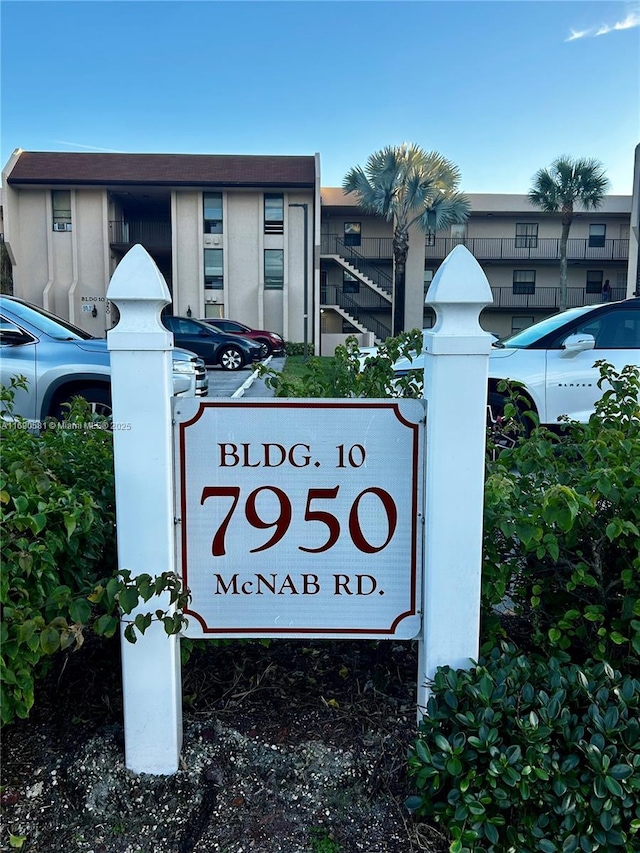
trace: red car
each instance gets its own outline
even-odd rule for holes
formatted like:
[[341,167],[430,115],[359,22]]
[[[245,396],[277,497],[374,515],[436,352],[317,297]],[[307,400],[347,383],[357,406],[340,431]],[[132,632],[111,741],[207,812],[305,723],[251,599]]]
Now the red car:
[[263,348],[262,358],[266,357],[270,355],[278,355],[284,353],[284,339],[279,335],[271,331],[253,329],[239,322],[227,319],[218,319],[208,318],[201,321],[213,326],[222,331],[229,334],[236,334],[253,340],[259,342]]

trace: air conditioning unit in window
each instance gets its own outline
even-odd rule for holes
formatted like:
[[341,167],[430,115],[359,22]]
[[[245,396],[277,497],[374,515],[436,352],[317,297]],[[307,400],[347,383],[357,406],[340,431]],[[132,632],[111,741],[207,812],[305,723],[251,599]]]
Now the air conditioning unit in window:
[[58,232],[71,231],[71,223],[59,222],[53,222],[53,230]]

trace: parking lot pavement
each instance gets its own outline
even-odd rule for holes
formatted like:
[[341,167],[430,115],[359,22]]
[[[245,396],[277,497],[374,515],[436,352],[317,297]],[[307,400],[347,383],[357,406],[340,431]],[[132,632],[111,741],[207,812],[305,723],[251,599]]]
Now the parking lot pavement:
[[[235,371],[227,371],[217,368],[208,370],[209,388],[208,397],[218,398],[235,397],[273,397],[273,391],[267,387],[263,379],[256,377],[254,369],[248,368]],[[266,362],[271,367],[277,370],[281,370],[285,362],[285,357],[272,358]]]

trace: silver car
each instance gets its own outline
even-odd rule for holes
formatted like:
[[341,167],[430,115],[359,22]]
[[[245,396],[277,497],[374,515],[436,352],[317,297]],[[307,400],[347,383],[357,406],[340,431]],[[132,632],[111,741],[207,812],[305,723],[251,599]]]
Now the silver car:
[[[6,387],[13,376],[23,375],[27,380],[27,390],[18,389],[15,396],[13,413],[36,422],[42,422],[48,417],[60,418],[65,410],[63,405],[76,396],[83,396],[96,412],[108,414],[111,408],[110,361],[106,340],[96,338],[65,320],[15,297],[0,296],[0,380]],[[208,392],[208,378],[203,360],[187,350],[173,349],[173,388],[175,396],[206,396]]]

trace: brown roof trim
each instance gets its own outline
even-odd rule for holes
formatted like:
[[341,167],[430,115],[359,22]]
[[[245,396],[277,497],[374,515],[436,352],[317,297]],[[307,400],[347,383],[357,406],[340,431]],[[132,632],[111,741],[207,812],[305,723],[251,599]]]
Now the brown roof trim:
[[315,184],[315,156],[145,154],[80,153],[72,152],[21,152],[6,181],[13,185],[73,185],[78,186],[101,185],[119,186],[128,185],[202,186],[224,186],[247,187],[264,186],[302,188],[313,188]]

